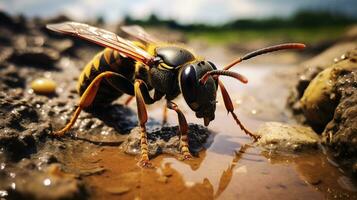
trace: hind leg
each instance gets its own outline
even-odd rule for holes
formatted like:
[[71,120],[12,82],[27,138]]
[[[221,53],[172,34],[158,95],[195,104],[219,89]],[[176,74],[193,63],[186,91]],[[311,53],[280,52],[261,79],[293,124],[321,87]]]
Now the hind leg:
[[[100,82],[104,79],[108,81],[113,87],[119,91],[124,92],[131,94],[132,94],[134,90],[133,88],[133,84],[127,79],[123,76],[117,73],[109,71],[100,74],[95,78],[87,88],[80,98],[80,100],[77,108],[72,116],[70,120],[66,125],[65,127],[58,131],[54,132],[54,135],[58,136],[62,136],[73,126],[77,119],[82,109],[89,107],[93,102],[100,86]],[[113,83],[118,82],[122,84],[115,84]]]

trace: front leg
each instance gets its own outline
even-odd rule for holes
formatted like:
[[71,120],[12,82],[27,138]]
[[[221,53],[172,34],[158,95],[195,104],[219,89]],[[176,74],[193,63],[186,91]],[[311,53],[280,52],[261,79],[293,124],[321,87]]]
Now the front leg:
[[177,113],[178,117],[179,124],[180,130],[180,149],[183,156],[183,159],[188,159],[192,158],[192,156],[189,150],[188,145],[188,134],[187,136],[188,129],[188,125],[185,117],[181,111],[175,103],[170,101],[167,101],[167,107],[172,110],[173,110]]

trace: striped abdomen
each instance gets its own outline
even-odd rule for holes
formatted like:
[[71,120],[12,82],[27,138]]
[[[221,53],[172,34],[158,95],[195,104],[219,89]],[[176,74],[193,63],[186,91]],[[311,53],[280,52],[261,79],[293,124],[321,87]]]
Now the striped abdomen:
[[[95,56],[85,67],[82,72],[79,78],[77,88],[78,94],[82,95],[86,89],[95,77],[101,73],[107,71],[112,71],[121,74],[133,82],[133,78],[135,69],[135,61],[130,58],[121,56],[117,51],[107,48],[106,48]],[[123,94],[122,93],[113,88],[106,80],[101,80],[100,87],[94,100],[93,105],[98,104],[106,104],[111,102]]]

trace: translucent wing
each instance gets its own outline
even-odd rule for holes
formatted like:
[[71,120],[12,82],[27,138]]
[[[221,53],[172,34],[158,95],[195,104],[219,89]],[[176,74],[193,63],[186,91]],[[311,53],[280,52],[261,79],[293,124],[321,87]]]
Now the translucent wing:
[[125,55],[143,63],[147,64],[151,62],[154,57],[142,49],[136,46],[131,42],[120,37],[114,33],[103,29],[91,26],[86,24],[74,22],[63,22],[65,23],[51,24],[47,25],[46,27],[51,30],[62,33],[79,37],[90,41],[102,46],[108,47],[113,49]]
[[142,41],[149,43],[156,43],[160,42],[159,40],[148,33],[140,26],[136,25],[131,25],[133,26],[122,26],[121,29],[128,34]]

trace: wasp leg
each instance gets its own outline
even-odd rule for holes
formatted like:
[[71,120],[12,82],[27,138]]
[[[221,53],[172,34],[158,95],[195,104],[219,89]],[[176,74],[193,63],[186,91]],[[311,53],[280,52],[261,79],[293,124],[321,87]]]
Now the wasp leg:
[[149,160],[148,153],[148,148],[147,137],[146,126],[145,126],[148,119],[146,107],[145,103],[141,89],[141,85],[143,85],[143,81],[137,79],[134,84],[134,89],[137,105],[138,118],[140,127],[140,134],[141,141],[140,139],[141,155],[141,159],[139,163],[141,167],[150,167],[152,166]]
[[180,130],[180,149],[184,159],[188,159],[192,158],[192,156],[189,150],[188,145],[188,134],[187,136],[188,129],[188,125],[185,117],[181,111],[178,107],[174,102],[168,101],[167,103],[167,107],[170,109],[174,110],[177,113],[178,117],[179,124]]
[[233,117],[236,122],[245,133],[254,139],[254,141],[257,141],[261,136],[256,135],[251,132],[246,128],[244,126],[240,121],[237,116],[234,112],[234,107],[231,99],[229,95],[222,82],[219,79],[219,84],[221,91],[225,106],[229,114],[230,113],[231,113]]
[[152,167],[151,163],[149,162],[148,151],[147,135],[146,128],[145,124],[146,124],[148,118],[147,114],[146,105],[144,104],[152,104],[158,100],[163,96],[155,93],[154,98],[150,97],[149,90],[145,82],[139,79],[136,79],[134,85],[134,91],[136,99],[138,112],[138,117],[139,123],[141,130],[141,143],[140,141],[141,149],[141,159],[139,163],[141,167]]
[[123,76],[117,73],[108,71],[100,74],[94,79],[84,92],[80,98],[79,104],[69,123],[67,123],[65,127],[58,131],[54,132],[54,135],[58,136],[62,136],[73,126],[77,119],[82,109],[83,109],[91,105],[95,97],[100,86],[100,82],[104,79],[108,80],[108,81],[112,86],[113,84],[114,79],[117,83],[118,82],[123,84],[118,84],[112,87],[114,87],[121,92],[129,93],[133,94],[133,84],[127,79]]

